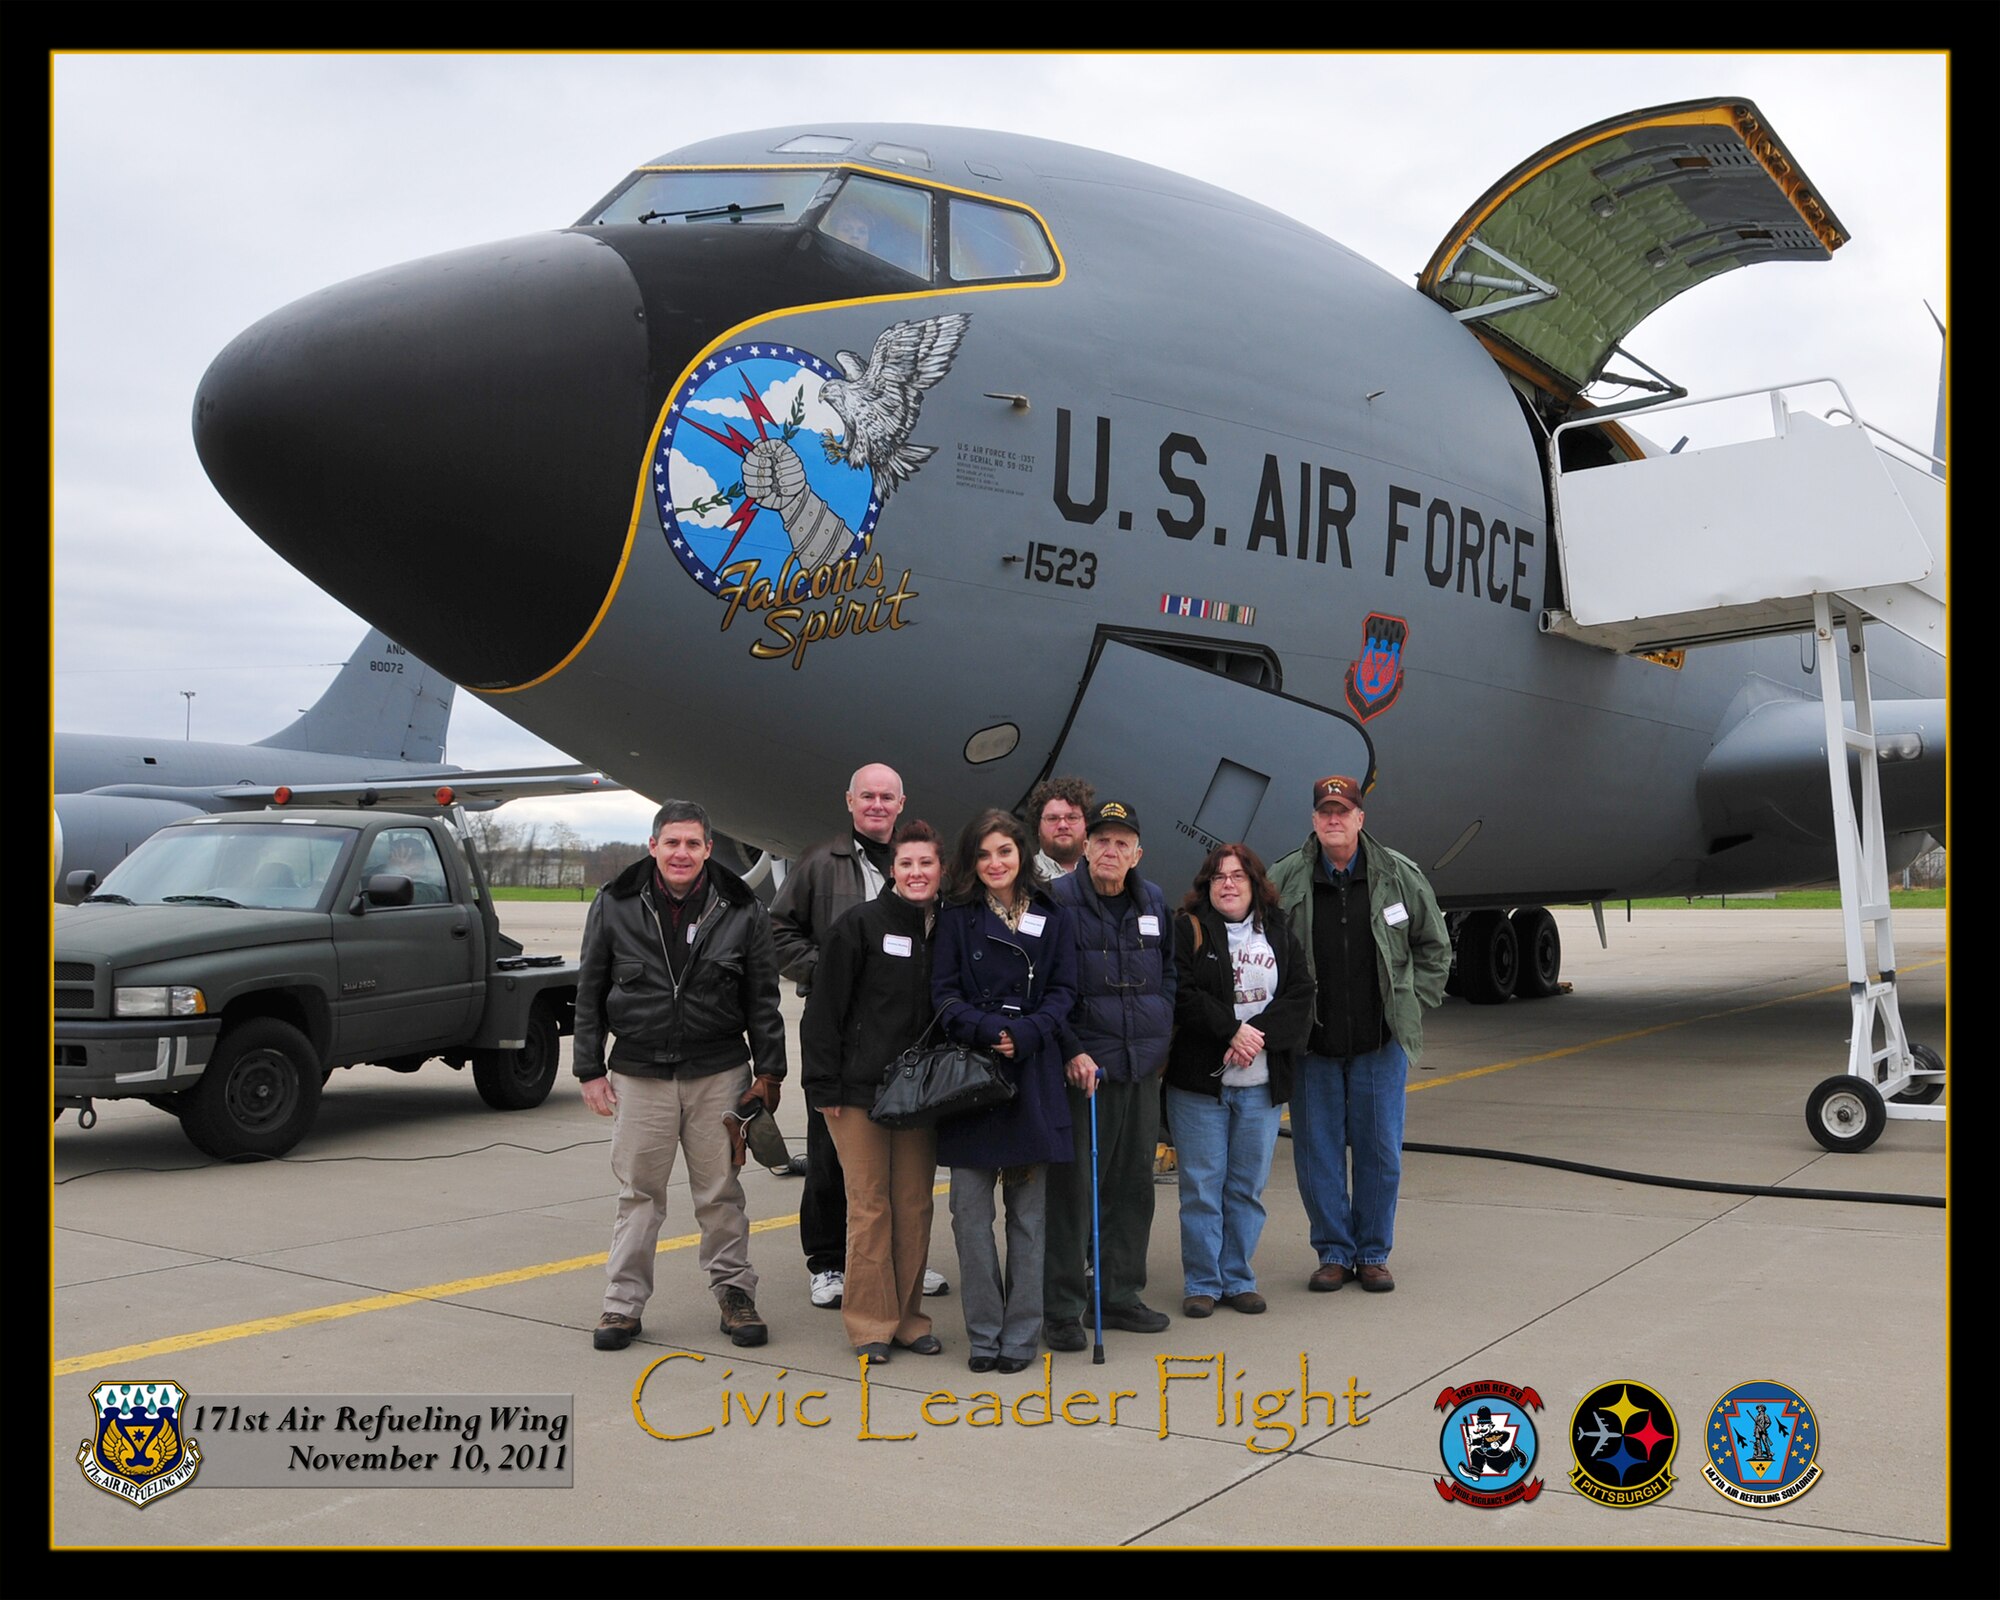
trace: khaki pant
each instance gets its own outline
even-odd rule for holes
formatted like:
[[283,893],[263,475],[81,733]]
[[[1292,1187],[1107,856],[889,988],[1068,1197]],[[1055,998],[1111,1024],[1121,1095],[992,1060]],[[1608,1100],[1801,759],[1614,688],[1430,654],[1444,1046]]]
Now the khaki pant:
[[932,1230],[937,1139],[933,1128],[891,1130],[873,1122],[864,1108],[848,1106],[838,1118],[825,1119],[845,1176],[847,1207],[846,1264],[842,1308],[848,1341],[855,1345],[892,1342],[911,1343],[932,1331],[932,1318],[922,1309],[921,1295]]
[[613,1172],[621,1186],[608,1263],[603,1311],[638,1318],[653,1290],[656,1247],[667,1213],[667,1193],[678,1151],[685,1154],[688,1183],[701,1236],[698,1261],[719,1301],[723,1290],[735,1286],[754,1296],[757,1280],[748,1253],[749,1228],[743,1189],[731,1160],[730,1140],[723,1119],[749,1089],[751,1069],[747,1066],[701,1077],[655,1078],[612,1072],[608,1075],[618,1102],[611,1154]]

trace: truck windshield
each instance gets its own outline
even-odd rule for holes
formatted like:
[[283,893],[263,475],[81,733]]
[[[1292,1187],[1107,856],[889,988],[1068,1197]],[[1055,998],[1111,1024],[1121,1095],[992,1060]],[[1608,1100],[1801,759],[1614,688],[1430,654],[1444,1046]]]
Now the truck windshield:
[[117,896],[135,904],[184,903],[223,904],[256,909],[322,909],[340,876],[340,868],[357,835],[353,829],[313,825],[232,825],[223,823],[170,827],[148,839],[107,876],[96,893],[104,897]]

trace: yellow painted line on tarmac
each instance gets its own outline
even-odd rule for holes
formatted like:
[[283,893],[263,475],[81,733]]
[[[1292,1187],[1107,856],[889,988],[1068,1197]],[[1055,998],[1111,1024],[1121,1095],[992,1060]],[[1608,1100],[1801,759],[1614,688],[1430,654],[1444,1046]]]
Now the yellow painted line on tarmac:
[[[52,1366],[52,1375],[62,1378],[108,1365],[146,1361],[198,1348],[371,1313],[455,1298],[489,1289],[606,1265],[608,1251],[400,1291],[393,1291],[325,1306],[59,1359]],[[1408,1094],[1558,1059],[1683,1028],[1799,1001],[1844,992],[1844,982],[1746,1005],[1703,1014],[1409,1084]],[[751,1223],[752,1234],[796,1226],[797,1213]],[[660,1241],[658,1253],[690,1248],[699,1243],[698,1232]],[[1901,967],[1903,973],[1942,965],[1946,958],[1938,957]],[[949,1185],[935,1185],[933,1195],[946,1193]]]
[[[371,1313],[451,1299],[495,1288],[606,1265],[608,1251],[399,1291],[391,1291],[329,1305],[63,1358],[52,1364],[52,1376],[63,1377],[109,1365],[146,1361],[204,1347]],[[751,1222],[751,1234],[789,1228],[799,1223],[798,1213]],[[700,1242],[698,1232],[659,1241],[657,1253],[691,1248]],[[936,1185],[933,1195],[946,1193],[948,1185]]]
[[[1469,1080],[1523,1066],[1541,1063],[1702,1023],[1715,1021],[1801,1000],[1846,992],[1848,985],[1843,982],[1732,1008],[1675,1020],[1578,1044],[1408,1084],[1408,1094]],[[1899,968],[1900,973],[1941,965],[1946,958],[1938,957]]]

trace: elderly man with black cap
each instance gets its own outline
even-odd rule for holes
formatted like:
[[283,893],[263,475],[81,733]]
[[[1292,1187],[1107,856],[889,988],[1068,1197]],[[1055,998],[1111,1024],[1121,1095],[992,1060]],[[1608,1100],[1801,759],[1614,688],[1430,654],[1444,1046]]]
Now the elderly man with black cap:
[[1150,1334],[1167,1328],[1171,1318],[1142,1302],[1154,1201],[1153,1166],[1160,1128],[1160,1079],[1170,1045],[1177,980],[1164,892],[1137,872],[1141,852],[1138,814],[1116,800],[1096,804],[1088,814],[1083,869],[1055,881],[1049,892],[1057,904],[1070,909],[1076,930],[1077,999],[1060,1037],[1068,1080],[1075,1160],[1049,1167],[1044,1292],[1044,1339],[1052,1350],[1075,1351],[1087,1346],[1081,1320],[1091,1308],[1085,1273],[1085,1248],[1091,1230],[1091,1096],[1095,1098],[1100,1235],[1097,1262],[1105,1327]]
[[1335,774],[1313,786],[1313,836],[1270,873],[1283,909],[1313,961],[1316,989],[1315,1020],[1292,1084],[1291,1115],[1295,1169],[1319,1264],[1308,1281],[1312,1291],[1334,1292],[1354,1278],[1370,1293],[1394,1290],[1388,1265],[1399,1190],[1408,1065],[1422,1053],[1421,1012],[1441,1003],[1451,960],[1450,937],[1433,893],[1417,865],[1365,833],[1359,783]]

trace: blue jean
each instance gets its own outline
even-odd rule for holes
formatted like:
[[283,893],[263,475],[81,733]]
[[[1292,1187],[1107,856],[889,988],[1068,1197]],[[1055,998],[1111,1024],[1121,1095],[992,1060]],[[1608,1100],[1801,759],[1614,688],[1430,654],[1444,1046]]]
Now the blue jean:
[[[1392,1248],[1405,1120],[1408,1059],[1401,1045],[1393,1040],[1376,1050],[1344,1059],[1304,1053],[1294,1079],[1291,1107],[1295,1172],[1311,1228],[1311,1242],[1320,1263],[1355,1267],[1386,1262]],[[1350,1149],[1353,1167],[1351,1200],[1347,1168]]]
[[1252,1260],[1267,1217],[1261,1197],[1271,1166],[1281,1117],[1270,1099],[1268,1083],[1241,1087],[1221,1086],[1219,1098],[1168,1086],[1167,1103],[1179,1177],[1181,1255],[1185,1294],[1220,1298],[1256,1290]]

